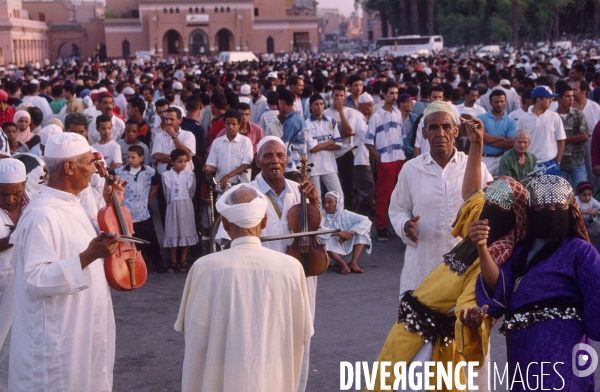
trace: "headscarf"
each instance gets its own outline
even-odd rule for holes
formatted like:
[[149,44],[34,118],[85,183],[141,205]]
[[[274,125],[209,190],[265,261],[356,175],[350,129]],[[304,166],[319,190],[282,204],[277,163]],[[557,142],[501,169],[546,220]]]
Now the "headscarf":
[[443,112],[448,114],[455,121],[455,115],[453,110],[451,106],[447,102],[441,101],[436,101],[429,104],[426,108],[423,113],[423,122],[425,122],[426,118],[430,115],[436,112]]
[[[265,215],[268,203],[267,197],[252,186],[247,184],[240,184],[233,187],[222,195],[218,200],[216,204],[216,208],[221,215],[231,223],[242,228],[252,228],[258,226],[261,222]],[[257,196],[248,203],[231,204],[230,197],[240,188],[251,190]]]
[[[30,129],[30,125],[25,131],[20,131],[17,126],[18,131],[17,136],[17,141],[21,142],[22,143],[26,143],[31,140],[34,136]],[[17,123],[20,118],[25,117],[27,117],[31,122],[31,118],[30,113],[24,110],[20,110],[15,113],[14,118],[14,122]]]
[[[525,237],[527,222],[528,192],[523,185],[511,178],[506,178],[495,181],[487,188],[483,199],[472,196],[464,203],[453,226],[452,235],[456,236],[463,235],[463,240],[444,256],[444,263],[450,266],[450,270],[460,275],[478,258],[477,246],[471,240],[468,235],[468,225],[476,219],[472,215],[477,213],[478,219],[483,218],[479,215],[484,211],[485,205],[494,205],[505,210],[509,208],[514,214],[514,226],[507,233],[503,233],[496,239],[492,239],[492,243],[488,247],[489,252],[493,259],[498,265],[502,265],[510,256],[515,245]],[[502,222],[497,222],[488,216],[490,226],[499,224],[501,228]]]
[[344,210],[344,200],[343,196],[338,192],[334,191],[330,191],[325,194],[324,198],[330,198],[336,201],[336,208],[333,214],[329,214],[325,213],[325,222],[324,226],[332,228],[341,228],[342,226],[341,218]]

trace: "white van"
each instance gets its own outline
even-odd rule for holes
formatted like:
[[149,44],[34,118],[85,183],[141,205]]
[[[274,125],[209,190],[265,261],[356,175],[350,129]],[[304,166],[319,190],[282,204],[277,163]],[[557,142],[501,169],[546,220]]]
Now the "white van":
[[552,44],[554,48],[562,50],[567,51],[571,50],[572,46],[572,45],[571,41],[556,41]]
[[500,54],[500,46],[498,45],[487,45],[480,48],[476,51],[476,56],[480,58],[487,56],[492,57],[501,55]]
[[224,51],[219,54],[219,61],[225,63],[229,62],[230,63],[234,62],[253,61],[260,61],[252,52],[248,51]]

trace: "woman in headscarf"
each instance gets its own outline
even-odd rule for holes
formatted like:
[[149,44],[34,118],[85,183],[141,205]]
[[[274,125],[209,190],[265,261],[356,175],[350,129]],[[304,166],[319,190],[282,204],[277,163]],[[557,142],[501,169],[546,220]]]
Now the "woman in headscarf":
[[32,133],[30,129],[31,115],[25,110],[20,110],[15,113],[14,117],[14,121],[17,125],[18,130],[17,141],[27,145],[28,148],[31,149],[40,142],[40,137]]
[[[570,185],[561,176],[545,175],[531,182],[528,187],[530,193],[528,234],[525,240],[519,244],[505,264],[499,266],[487,257],[481,257],[481,274],[476,287],[478,304],[489,306],[489,314],[495,318],[506,317],[500,331],[506,335],[507,357],[510,376],[514,375],[518,365],[522,374],[516,378],[524,380],[513,384],[511,391],[523,391],[541,381],[538,377],[543,377],[543,387],[548,389],[583,392],[594,391],[593,356],[584,356],[575,348],[578,344],[600,339],[600,255],[590,243]],[[487,239],[491,234],[488,222],[480,220],[472,224],[470,235],[479,248],[485,248]],[[549,362],[545,369],[541,369],[539,363]],[[530,365],[537,370],[529,370]],[[583,371],[592,368],[590,373]]]
[[[358,265],[358,261],[366,246],[368,255],[371,253],[371,240],[370,236],[371,228],[371,221],[367,217],[348,211],[344,209],[344,199],[342,194],[334,191],[330,191],[325,194],[323,205],[325,212],[323,216],[321,226],[325,229],[340,229],[340,232],[329,235],[320,236],[324,243],[325,247],[331,258],[337,262],[341,269],[341,274],[348,274],[351,272],[362,273],[363,271]],[[352,254],[350,263],[347,265],[342,256]]]

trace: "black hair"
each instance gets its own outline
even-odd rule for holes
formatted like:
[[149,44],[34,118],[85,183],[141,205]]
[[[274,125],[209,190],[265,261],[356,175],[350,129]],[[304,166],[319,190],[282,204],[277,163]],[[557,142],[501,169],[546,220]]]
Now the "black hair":
[[172,150],[169,156],[170,156],[171,163],[172,162],[176,161],[177,159],[178,158],[182,156],[188,156],[187,152],[182,149],[177,148],[173,150]]
[[227,110],[224,115],[224,122],[229,118],[233,118],[237,119],[238,123],[241,123],[241,117],[240,113],[236,110],[232,109],[228,110]]
[[[137,154],[138,156],[143,157],[144,157],[144,149],[139,145],[131,145],[127,150],[127,152],[133,152]],[[181,151],[183,151],[182,149]]]
[[95,118],[96,127],[99,127],[101,123],[109,122],[112,126],[112,122],[111,119],[109,116],[102,114],[98,116]]

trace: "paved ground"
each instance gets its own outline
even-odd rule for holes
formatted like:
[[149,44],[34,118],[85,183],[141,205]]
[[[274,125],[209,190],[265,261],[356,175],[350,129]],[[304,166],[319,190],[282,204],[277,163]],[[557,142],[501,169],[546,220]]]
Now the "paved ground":
[[[314,336],[312,342],[310,367],[311,371],[307,390],[312,392],[329,391],[338,391],[340,387],[340,361],[374,361],[396,317],[399,285],[399,276],[403,261],[404,246],[396,236],[387,243],[380,243],[374,240],[374,252],[369,256],[364,255],[360,262],[366,273],[341,276],[334,267],[319,277]],[[117,354],[113,387],[116,392],[143,391],[179,391],[184,345],[183,336],[173,329],[186,276],[182,273],[168,274],[150,273],[145,288],[129,293],[112,292],[117,326]],[[492,336],[492,360],[503,370],[505,361],[505,347],[503,337],[496,332]]]

